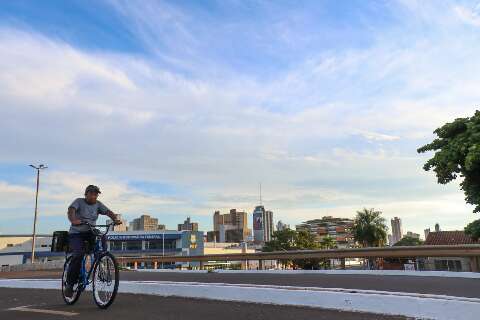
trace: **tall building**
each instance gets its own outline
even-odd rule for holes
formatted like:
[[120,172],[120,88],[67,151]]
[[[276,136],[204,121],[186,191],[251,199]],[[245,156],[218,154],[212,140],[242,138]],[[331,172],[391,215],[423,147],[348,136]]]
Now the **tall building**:
[[440,232],[441,231],[439,223],[436,223],[435,226],[435,232]]
[[397,217],[393,217],[395,218],[391,219],[392,235],[392,239],[394,245],[397,242],[402,239],[403,235],[401,219]]
[[[117,218],[122,222],[122,224],[113,226],[110,230],[113,231],[124,232],[128,230],[127,221],[124,219],[123,219],[121,214],[117,214]],[[107,219],[106,223],[108,224],[112,222],[112,220],[111,219]]]
[[322,218],[306,221],[296,226],[297,231],[305,230],[309,232],[316,237],[316,241],[321,242],[324,237],[330,237],[334,239],[337,247],[341,248],[345,248],[354,247],[355,243],[354,238],[352,232],[354,221],[348,218],[335,218],[331,216],[326,216]]
[[129,230],[134,231],[148,231],[165,230],[165,225],[160,224],[159,226],[158,222],[158,218],[153,218],[148,215],[142,215],[138,218],[137,218],[130,222]]
[[393,239],[391,234],[388,234],[387,236],[388,240],[388,244],[389,246],[393,246]]
[[259,205],[254,209],[253,214],[253,223],[254,243],[263,243],[271,240],[271,238],[273,231],[273,212],[265,209],[263,205]]
[[420,234],[409,231],[408,230],[406,236],[409,237],[417,239],[420,239]]
[[274,231],[273,224],[273,212],[268,210],[266,212],[265,210],[264,229],[264,241],[267,242],[272,240],[272,235]]
[[428,235],[431,231],[430,228],[426,228],[428,229],[424,229],[424,234],[426,240],[428,236]]
[[288,224],[283,223],[280,219],[277,223],[277,231],[282,231],[288,229],[290,229],[290,225]]
[[235,209],[231,209],[229,213],[225,214],[220,214],[220,211],[215,211],[213,218],[213,224],[214,228],[213,232],[207,233],[207,239],[214,239],[218,242],[239,242],[246,241],[251,231],[248,228],[248,216],[246,212],[238,211]]
[[178,224],[178,231],[198,231],[198,223],[194,222],[191,222],[190,217],[187,217],[183,224]]

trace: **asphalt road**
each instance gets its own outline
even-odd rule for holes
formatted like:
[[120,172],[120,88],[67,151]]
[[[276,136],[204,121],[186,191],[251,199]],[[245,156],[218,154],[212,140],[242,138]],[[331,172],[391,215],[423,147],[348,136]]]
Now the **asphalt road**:
[[[408,319],[403,317],[386,316],[363,313],[356,313],[308,308],[217,301],[153,296],[145,295],[119,294],[114,303],[108,310],[99,310],[94,303],[91,292],[84,292],[79,301],[73,306],[65,306],[58,290],[22,289],[10,289],[0,288],[0,319],[11,320],[34,319],[38,320],[47,319],[79,318],[88,319],[122,320],[139,319],[185,320],[196,319],[216,319],[243,320],[254,319],[289,320],[293,319],[340,320],[373,320],[380,319],[393,320]],[[55,315],[41,312],[58,311],[76,314],[71,316]],[[8,309],[29,305],[21,311]],[[39,308],[41,313],[31,311]]]
[[[480,279],[451,278],[439,277],[387,276],[359,275],[291,274],[213,273],[158,272],[144,272],[126,271],[121,273],[120,280],[127,280],[173,281],[184,282],[229,283],[240,284],[268,284],[294,286],[358,289],[378,290],[400,292],[421,293],[480,298]],[[0,278],[4,277],[15,278],[60,278],[60,272],[47,272],[0,274]]]

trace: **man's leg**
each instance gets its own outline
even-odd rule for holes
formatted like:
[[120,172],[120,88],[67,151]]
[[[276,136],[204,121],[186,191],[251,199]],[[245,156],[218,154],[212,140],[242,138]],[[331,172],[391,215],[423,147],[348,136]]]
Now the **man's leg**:
[[67,277],[67,283],[70,287],[77,283],[80,272],[82,262],[85,251],[85,247],[84,238],[82,234],[69,234],[69,241],[70,249],[72,253],[72,258],[69,267]]

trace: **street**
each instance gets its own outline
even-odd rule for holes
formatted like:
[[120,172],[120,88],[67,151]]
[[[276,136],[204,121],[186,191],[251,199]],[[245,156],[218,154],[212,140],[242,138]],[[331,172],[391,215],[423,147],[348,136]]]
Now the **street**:
[[[215,272],[211,273],[193,272],[157,272],[123,271],[120,276],[121,280],[120,291],[113,306],[106,312],[98,309],[94,303],[90,291],[85,291],[76,306],[65,306],[58,289],[59,271],[31,272],[2,273],[0,277],[0,315],[1,319],[29,319],[34,315],[39,318],[86,316],[90,319],[128,319],[135,317],[158,319],[210,319],[218,316],[233,319],[303,319],[309,317],[320,319],[407,319],[400,316],[387,316],[380,313],[415,316],[420,312],[431,311],[432,318],[451,319],[451,315],[444,314],[452,311],[463,319],[473,319],[471,315],[478,311],[480,278],[458,278],[431,276],[412,276],[300,273],[295,274],[269,273]],[[271,300],[260,295],[271,295],[281,300]],[[302,295],[311,302],[302,304]],[[300,303],[292,302],[295,298],[300,296]]]
[[190,319],[228,319],[232,320],[259,319],[284,320],[299,319],[319,319],[366,320],[385,319],[394,320],[408,318],[389,316],[316,309],[312,308],[289,307],[283,306],[206,300],[129,294],[119,294],[114,303],[108,310],[101,310],[94,304],[91,292],[85,292],[75,306],[68,306],[64,304],[59,291],[55,290],[10,289],[0,288],[0,319],[10,320],[37,319],[53,319],[52,314],[26,311],[12,311],[7,309],[23,306],[50,311],[54,310],[73,314],[57,315],[53,316],[57,319],[65,318],[104,319],[126,320],[134,318],[139,319],[185,320]]

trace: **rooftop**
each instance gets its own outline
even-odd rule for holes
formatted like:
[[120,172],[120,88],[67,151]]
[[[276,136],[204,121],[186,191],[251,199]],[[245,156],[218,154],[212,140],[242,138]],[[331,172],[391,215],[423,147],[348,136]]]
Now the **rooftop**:
[[427,245],[451,245],[472,244],[478,244],[478,242],[473,241],[471,237],[465,234],[464,231],[440,231],[436,232],[430,232],[428,235],[426,240],[424,244]]

